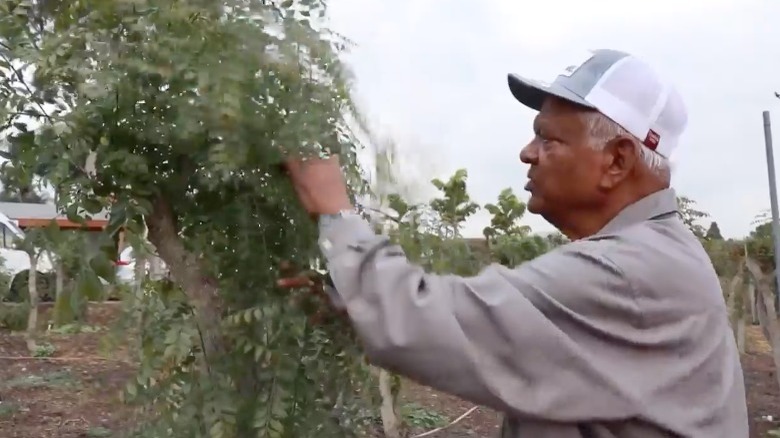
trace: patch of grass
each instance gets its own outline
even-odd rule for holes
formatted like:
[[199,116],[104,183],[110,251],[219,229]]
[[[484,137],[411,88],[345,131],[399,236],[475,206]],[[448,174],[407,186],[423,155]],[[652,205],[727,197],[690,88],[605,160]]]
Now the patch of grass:
[[87,430],[86,437],[93,438],[100,438],[111,437],[112,433],[109,429],[102,427],[93,427]]
[[69,334],[88,333],[95,333],[104,329],[98,326],[94,326],[76,323],[71,324],[67,324],[51,329],[50,332],[56,334],[61,334],[65,335]]
[[32,353],[34,357],[51,357],[56,351],[56,347],[50,343],[41,343],[36,346],[34,351]]
[[0,418],[5,418],[10,417],[14,414],[20,410],[20,408],[17,404],[10,402],[0,402]]
[[415,403],[410,403],[402,406],[400,410],[400,413],[405,423],[411,426],[426,429],[431,429],[443,426],[448,423],[448,418],[437,411],[425,408]]
[[42,387],[76,387],[81,383],[71,374],[69,370],[61,370],[39,375],[31,375],[16,377],[5,382],[2,386],[5,389],[20,389]]

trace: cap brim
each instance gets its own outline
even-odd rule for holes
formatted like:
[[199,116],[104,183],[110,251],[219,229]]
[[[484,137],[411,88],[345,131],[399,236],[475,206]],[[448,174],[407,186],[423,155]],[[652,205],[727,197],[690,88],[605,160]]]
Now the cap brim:
[[521,103],[526,106],[537,111],[541,110],[542,104],[547,97],[554,96],[588,108],[595,109],[595,107],[573,92],[562,86],[554,84],[546,85],[534,80],[523,78],[515,74],[508,74],[508,83],[510,90],[515,98]]

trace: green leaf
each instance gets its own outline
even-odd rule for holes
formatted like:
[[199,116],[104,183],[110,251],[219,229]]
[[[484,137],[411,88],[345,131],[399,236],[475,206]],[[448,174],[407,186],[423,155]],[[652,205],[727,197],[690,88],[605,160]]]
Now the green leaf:
[[66,216],[69,221],[83,225],[86,225],[86,220],[81,216],[78,213],[79,206],[76,204],[71,204],[66,210]]
[[137,394],[137,387],[136,383],[131,381],[126,384],[126,391],[131,397],[135,397]]
[[115,274],[115,268],[111,260],[110,261],[103,252],[98,252],[89,260],[89,265],[97,276],[101,277],[107,281],[113,281]]
[[99,213],[103,210],[103,206],[100,201],[94,198],[88,198],[84,200],[82,206],[89,214],[95,214]]
[[78,290],[86,299],[94,301],[101,300],[103,295],[103,287],[98,277],[92,269],[84,269],[78,279]]

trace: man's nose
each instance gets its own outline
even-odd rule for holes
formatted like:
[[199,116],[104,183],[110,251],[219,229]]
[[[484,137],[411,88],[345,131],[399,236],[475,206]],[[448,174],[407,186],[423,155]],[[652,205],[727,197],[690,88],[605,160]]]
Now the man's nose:
[[533,141],[532,141],[523,148],[520,153],[520,159],[523,163],[530,164],[535,164],[538,160],[538,148]]

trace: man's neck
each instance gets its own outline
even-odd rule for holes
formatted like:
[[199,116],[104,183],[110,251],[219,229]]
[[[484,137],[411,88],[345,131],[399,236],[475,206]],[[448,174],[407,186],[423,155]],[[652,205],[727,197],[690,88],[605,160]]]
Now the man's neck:
[[568,238],[573,241],[589,237],[597,233],[601,230],[627,207],[652,194],[667,187],[652,186],[644,190],[623,194],[616,193],[610,198],[610,202],[591,210],[573,212],[565,218],[560,218],[562,220],[550,221],[563,234]]
[[603,228],[614,216],[604,218],[600,215],[591,214],[593,215],[580,214],[570,222],[564,223],[552,223],[562,234],[566,236],[569,240],[574,241],[589,237],[595,234]]

